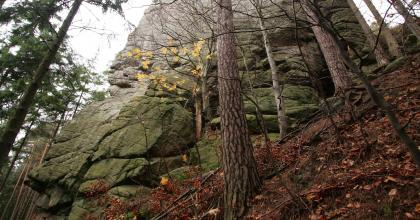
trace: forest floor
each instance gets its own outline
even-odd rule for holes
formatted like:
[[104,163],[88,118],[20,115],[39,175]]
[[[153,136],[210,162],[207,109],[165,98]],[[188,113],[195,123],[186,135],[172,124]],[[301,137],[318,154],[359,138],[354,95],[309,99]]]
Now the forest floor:
[[[354,103],[354,109],[359,109],[352,119],[347,112],[341,111],[328,117],[324,115],[313,119],[287,140],[280,143],[273,143],[268,147],[264,144],[255,144],[255,153],[260,173],[264,180],[262,188],[252,201],[247,219],[396,219],[420,219],[420,174],[405,147],[394,134],[387,117],[373,105],[367,107],[361,95]],[[156,219],[221,219],[223,183],[223,172],[219,169],[200,178],[193,178],[159,187],[153,191],[152,197],[138,200],[132,207],[146,202]],[[406,130],[416,143],[420,143],[420,56],[414,56],[404,66],[395,71],[381,75],[371,82],[385,95],[385,99],[392,104]]]
[[[275,155],[285,168],[280,174],[273,178],[265,181],[260,194],[254,198],[251,211],[249,217],[255,219],[420,219],[420,173],[413,162],[406,148],[394,134],[391,126],[386,116],[374,107],[360,113],[359,119],[347,121],[343,112],[333,117],[337,126],[337,130],[332,126],[327,126],[331,122],[324,117],[314,122],[285,143],[274,146]],[[371,82],[385,95],[385,99],[392,104],[402,124],[416,143],[420,143],[420,70],[419,55],[411,59],[404,67],[396,71],[382,75]]]

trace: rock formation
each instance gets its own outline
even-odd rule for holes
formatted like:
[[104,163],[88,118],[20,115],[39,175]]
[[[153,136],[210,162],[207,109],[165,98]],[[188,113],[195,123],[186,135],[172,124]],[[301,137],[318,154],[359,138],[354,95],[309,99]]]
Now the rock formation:
[[[168,26],[177,26],[170,22],[171,17],[180,17],[179,6],[172,3],[164,14],[160,6],[151,6],[129,38],[126,46],[111,67],[108,78],[111,85],[110,96],[103,101],[92,103],[79,113],[74,120],[65,125],[47,155],[44,163],[30,172],[30,186],[42,194],[37,202],[40,217],[47,217],[53,219],[84,219],[88,216],[103,217],[103,210],[84,197],[94,184],[105,184],[110,189],[107,193],[118,198],[125,199],[148,193],[150,188],[159,184],[159,177],[175,170],[179,172],[186,164],[180,155],[189,154],[193,158],[196,151],[190,149],[197,142],[194,137],[193,107],[191,103],[191,79],[176,71],[183,68],[182,64],[175,67],[158,61],[150,65],[160,65],[161,69],[147,74],[164,76],[168,80],[182,79],[186,81],[180,88],[170,92],[158,90],[151,80],[137,80],[136,75],[140,72],[146,72],[137,60],[123,55],[136,48],[155,52],[167,40],[167,36],[159,27],[158,16]],[[286,98],[287,114],[292,124],[309,116],[318,110],[318,101],[316,93],[309,76],[309,72],[328,78],[328,72],[317,44],[308,28],[296,32],[291,5],[278,0],[281,6],[285,8],[289,18],[279,17],[270,20],[270,36],[274,45],[275,60],[279,67],[287,76],[284,94]],[[260,34],[252,28],[257,22],[240,14],[234,21],[238,31],[238,59],[242,76],[243,86],[250,100],[245,100],[246,110],[250,128],[253,133],[261,133],[256,120],[254,102],[258,104],[269,131],[278,132],[275,104],[271,87],[271,78],[268,64]],[[363,35],[344,0],[324,1],[326,13],[343,36],[359,47],[363,47]],[[204,139],[197,143],[201,154],[201,159],[208,169],[216,168],[218,163],[216,154],[217,140],[212,142]],[[218,126],[215,79],[208,78],[211,89],[213,117],[212,124]],[[301,43],[302,56],[295,38],[297,33]],[[214,62],[209,75],[216,76]],[[331,85],[326,78],[323,82],[326,88]],[[278,8],[272,8],[273,12],[280,13]],[[243,9],[252,10],[246,5],[242,5]]]

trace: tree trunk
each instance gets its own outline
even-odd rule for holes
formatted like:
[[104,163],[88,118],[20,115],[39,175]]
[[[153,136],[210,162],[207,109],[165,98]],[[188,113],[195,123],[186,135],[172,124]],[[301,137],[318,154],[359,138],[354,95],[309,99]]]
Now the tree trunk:
[[[208,83],[208,77],[210,66],[210,62],[206,57],[206,59],[203,71],[203,75],[201,79],[201,92],[202,106],[204,115],[205,123],[208,121],[210,121],[212,119],[210,101],[210,93]],[[213,50],[211,48],[214,46],[209,46],[209,54],[211,54]],[[212,39],[214,39],[214,36],[212,36]]]
[[57,122],[57,124],[52,133],[47,144],[44,149],[42,153],[40,158],[39,165],[40,165],[43,163],[44,159],[48,152],[50,148],[54,142],[59,130],[63,123],[65,119],[65,116],[67,111],[63,111],[60,116],[60,118]]
[[206,122],[211,119],[211,113],[209,95],[208,83],[207,85],[208,78],[207,75],[203,75],[201,85],[201,97],[203,105],[202,107],[203,109],[205,122]]
[[373,33],[363,16],[356,5],[353,1],[354,0],[347,0],[347,2],[354,14],[354,15],[358,21],[365,35],[369,45],[371,49],[372,49],[378,64],[378,66],[384,66],[388,64],[389,64],[389,60],[382,46],[377,39],[377,38]]
[[287,134],[288,124],[287,117],[285,113],[286,110],[284,98],[282,94],[283,93],[284,85],[280,81],[279,71],[274,59],[271,45],[269,37],[265,27],[264,22],[262,17],[262,13],[258,7],[256,10],[259,11],[259,19],[258,17],[260,27],[263,37],[265,47],[267,56],[269,63],[272,75],[273,90],[276,103],[279,130],[280,132],[279,138],[281,139]]
[[30,133],[30,131],[33,125],[35,120],[34,119],[26,129],[25,135],[22,139],[17,149],[9,167],[4,177],[0,186],[0,195],[1,195],[4,188],[10,175],[11,171],[12,171],[15,164],[19,157],[20,152],[22,151],[23,147],[26,143],[26,141]]
[[6,0],[0,0],[0,9],[1,9]]
[[417,24],[416,19],[417,18],[412,15],[411,15],[403,3],[399,0],[393,0],[394,4],[393,5],[397,12],[403,16],[407,25],[407,26],[412,33],[419,39],[420,39],[420,28]]
[[35,147],[32,148],[31,153],[28,159],[28,165],[25,170],[23,175],[21,184],[15,203],[10,219],[14,220],[15,219],[20,219],[17,217],[21,211],[24,212],[24,210],[21,210],[20,207],[22,207],[25,203],[26,200],[23,199],[22,196],[25,196],[26,187],[24,183],[30,170],[34,167],[36,160],[35,155],[36,150]]
[[[415,162],[418,168],[420,168],[420,151],[416,144],[407,134],[404,129],[401,125],[396,115],[389,104],[385,101],[383,95],[378,92],[372,85],[365,74],[354,64],[348,54],[338,43],[339,39],[334,33],[332,28],[328,26],[324,23],[319,22],[318,25],[328,32],[332,38],[333,42],[336,42],[330,47],[336,47],[336,51],[338,51],[344,63],[350,68],[351,72],[355,74],[362,82],[365,88],[372,99],[379,108],[380,109],[385,112],[386,115],[389,120],[391,125],[393,128],[395,133],[405,145],[410,153],[414,162]],[[303,6],[312,6],[309,4],[307,5],[307,0]],[[321,16],[317,18],[322,18]]]
[[254,195],[261,184],[253,154],[253,149],[249,135],[244,110],[244,106],[241,92],[241,85],[235,51],[235,43],[232,6],[231,0],[218,0],[217,13],[217,24],[219,35],[217,41],[218,65],[218,78],[221,124],[223,145],[222,156],[224,175],[224,220],[242,219],[246,213],[249,199]]
[[[6,215],[9,214],[13,214],[8,212],[12,211],[9,209],[15,195],[16,194],[20,184],[23,184],[23,177],[28,166],[29,166],[28,159],[25,162],[14,187],[12,193],[7,202],[6,205],[3,210],[5,211],[0,215],[0,220],[6,220]],[[8,217],[10,217],[9,215]]]
[[302,5],[302,6],[306,13],[308,20],[311,24],[311,27],[314,33],[324,57],[331,75],[335,88],[335,94],[343,94],[345,90],[349,89],[352,85],[352,81],[350,77],[350,72],[347,68],[345,62],[342,57],[339,50],[340,45],[334,38],[331,32],[325,28],[325,21],[322,21],[322,17],[317,10],[312,4],[309,0],[305,0]]
[[25,91],[13,114],[12,114],[5,127],[4,131],[1,135],[0,140],[0,163],[4,163],[7,159],[16,137],[25,120],[27,114],[29,109],[33,103],[34,98],[37,92],[41,85],[44,78],[47,74],[50,66],[56,55],[59,48],[64,40],[65,37],[74,17],[83,1],[84,0],[76,0],[73,4],[69,13],[61,26],[56,38],[51,45],[50,49],[44,57],[35,72],[32,80]]
[[195,111],[195,136],[197,142],[200,138],[201,138],[202,134],[203,123],[202,118],[203,107],[202,102],[202,98],[201,93],[195,95],[194,99],[195,105],[194,103]]
[[402,55],[398,42],[385,22],[383,21],[384,19],[378,11],[374,5],[371,0],[364,0],[365,3],[374,16],[376,21],[378,25],[382,24],[381,31],[384,37],[388,47],[388,49],[390,53],[393,57],[399,57]]
[[71,118],[73,119],[77,113],[77,112],[79,108],[82,103],[82,99],[84,94],[84,91],[82,91],[79,97],[74,110]]

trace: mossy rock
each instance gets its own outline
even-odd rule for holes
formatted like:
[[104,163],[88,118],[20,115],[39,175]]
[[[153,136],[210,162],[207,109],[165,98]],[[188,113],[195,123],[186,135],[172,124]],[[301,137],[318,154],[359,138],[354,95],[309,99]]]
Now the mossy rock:
[[310,116],[319,110],[319,106],[316,104],[305,104],[307,105],[302,105],[294,107],[291,107],[287,108],[286,113],[286,115],[290,118],[300,119],[304,119],[309,116]]
[[[268,132],[279,132],[278,124],[278,120],[277,115],[263,115],[265,126],[267,128]],[[261,133],[261,129],[258,123],[257,119],[258,118],[254,115],[247,114],[246,117],[249,131],[252,133]]]
[[188,176],[187,173],[191,168],[188,166],[184,166],[186,167],[181,167],[174,170],[173,170],[167,174],[163,175],[162,176],[162,177],[166,177],[172,179],[172,180],[181,181],[186,180]]
[[85,167],[89,165],[89,161],[90,155],[88,154],[74,152],[76,153],[67,154],[61,157],[55,158],[45,162],[43,165],[35,168],[29,173],[29,179],[32,181],[31,184],[35,189],[45,187],[45,184],[49,185],[58,183],[68,189],[77,189],[79,180],[78,177],[79,173],[82,173]]
[[139,185],[121,185],[123,186],[119,186],[111,188],[107,193],[108,195],[116,197],[120,199],[129,199],[134,198],[140,196],[146,196],[151,193],[151,189],[147,187]]
[[264,71],[260,70],[256,70],[254,71],[248,71],[250,72],[245,71],[241,71],[240,73],[242,85],[243,88],[249,88],[251,84],[253,88],[258,87],[258,88],[265,87],[272,87],[272,75],[271,70],[266,70]]
[[194,132],[192,114],[185,109],[174,100],[154,97],[143,96],[135,98],[121,109],[119,116],[111,123],[115,128],[102,142],[94,156],[93,160],[104,157],[140,157],[146,154],[153,157],[163,157],[175,155],[189,147],[194,141]]
[[161,158],[154,158],[150,160],[150,166],[149,175],[154,175],[149,177],[151,178],[156,177],[167,173],[186,165],[187,165],[187,161],[184,161],[183,158],[184,152],[179,152],[180,155],[175,156],[171,157]]
[[161,90],[155,90],[149,89],[145,94],[146,96],[164,98],[172,98],[178,101],[186,101],[190,94],[188,91],[180,89],[176,89],[173,91],[169,91],[165,89]]
[[242,71],[246,71],[248,68],[248,70],[255,69],[254,66],[255,68],[255,59],[251,57],[252,58],[245,58],[245,60],[243,59],[242,58],[237,60],[238,62],[238,69]]
[[97,201],[94,200],[80,199],[73,203],[73,205],[68,217],[68,220],[76,220],[93,218],[96,219],[103,219],[104,215],[104,208],[99,205]]
[[133,178],[141,176],[146,172],[147,167],[148,163],[146,159],[142,158],[130,159],[121,159],[111,158],[113,159],[108,159],[97,162],[92,165],[87,172],[84,177],[85,182],[80,186],[79,191],[82,192],[87,192],[93,184],[99,181],[105,181],[109,188],[110,187],[114,186],[128,178]]
[[36,204],[39,207],[44,210],[56,210],[61,208],[72,204],[73,200],[72,195],[68,192],[59,187],[52,187],[54,188],[49,188],[37,199]]
[[[257,103],[260,110],[262,114],[276,114],[276,105],[272,88],[256,88],[251,91],[247,91],[247,96]],[[246,97],[244,97],[245,111],[245,112],[250,113],[254,113],[256,112],[256,108],[255,104]]]
[[408,61],[408,57],[404,56],[402,57],[401,57],[397,59],[396,59],[387,65],[383,71],[381,72],[386,73],[391,72],[396,70],[402,66]]
[[[287,116],[294,117],[299,119],[304,118],[312,114],[317,107],[318,104],[315,96],[315,92],[312,88],[304,86],[286,85],[283,91],[283,96],[285,97],[286,113]],[[249,92],[248,96],[253,98],[254,102],[258,103],[261,113],[271,115],[277,114],[276,105],[272,88],[257,88]],[[246,113],[255,113],[256,111],[255,104],[247,99],[244,99],[245,109]]]
[[[221,139],[218,137],[205,137],[200,140],[200,141],[196,143],[196,146],[190,149],[189,152],[190,159],[189,163],[198,165],[199,163],[201,160],[201,168],[202,166],[204,172],[209,171],[215,169],[219,167],[219,155],[221,155],[219,151],[221,143]],[[200,161],[199,160],[198,154],[200,157]],[[197,152],[198,149],[199,154]]]
[[[277,115],[263,115],[264,122],[268,132],[279,132]],[[256,115],[246,114],[246,118],[248,127],[248,129],[251,133],[256,134],[261,133],[261,128],[258,123]],[[215,127],[220,127],[220,117],[216,118],[215,118],[211,121],[211,125]]]

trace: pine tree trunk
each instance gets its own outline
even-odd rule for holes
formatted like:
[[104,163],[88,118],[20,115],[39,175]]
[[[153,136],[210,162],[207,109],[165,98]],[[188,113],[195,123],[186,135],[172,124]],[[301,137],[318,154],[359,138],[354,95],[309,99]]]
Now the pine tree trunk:
[[83,1],[84,0],[76,0],[73,4],[69,13],[61,26],[56,38],[52,44],[49,50],[42,60],[35,72],[32,80],[26,89],[14,112],[11,116],[6,125],[4,131],[1,135],[0,140],[0,163],[4,163],[8,159],[8,155],[12,147],[16,137],[25,120],[27,114],[29,109],[33,103],[34,98],[38,90],[41,86],[43,79],[47,75],[50,65],[53,61],[56,55],[59,48],[64,40],[65,37],[74,17]]
[[[20,182],[20,188],[16,198],[13,210],[10,219],[17,219],[15,218],[19,213],[19,207],[21,207],[22,203],[22,195],[25,188],[25,187],[24,183],[30,170],[33,168],[34,163],[35,151],[35,147],[33,147],[31,151],[30,155],[27,159],[27,165],[25,165],[25,170],[23,170],[23,173],[21,181],[18,180],[17,185]],[[19,186],[19,185],[17,186],[18,188]]]
[[378,11],[374,5],[371,0],[364,0],[365,3],[374,16],[376,21],[378,25],[382,24],[381,31],[384,37],[388,47],[388,49],[390,53],[393,57],[398,57],[402,55],[398,42],[387,25],[383,20],[384,19]]
[[71,118],[73,119],[77,113],[77,112],[79,108],[82,103],[82,99],[84,94],[84,91],[82,91],[79,97],[75,107]]
[[203,75],[201,86],[201,97],[203,105],[204,118],[206,122],[211,119],[211,113],[209,96],[209,92],[207,82],[208,77]]
[[[411,155],[413,160],[416,164],[419,169],[420,167],[420,150],[415,142],[408,136],[391,107],[385,100],[382,94],[378,92],[374,86],[370,82],[366,75],[354,64],[348,54],[338,43],[339,40],[337,36],[333,33],[333,29],[326,24],[319,22],[319,26],[321,27],[330,34],[331,38],[335,44],[329,45],[332,47],[336,47],[336,51],[341,55],[342,60],[348,67],[362,82],[366,90],[372,99],[379,108],[385,113],[391,124],[393,128],[396,135],[397,135],[407,148]],[[312,5],[306,1],[303,6],[310,17],[312,15],[308,13],[307,7]]]
[[195,105],[194,103],[195,111],[195,136],[197,142],[201,137],[202,135],[203,122],[202,119],[203,106],[202,105],[201,93],[198,94],[197,93],[194,99]]
[[210,120],[211,120],[211,113],[209,96],[208,77],[209,66],[210,66],[209,60],[206,59],[201,80],[201,95],[202,107],[202,111],[204,114],[204,123],[205,123]]
[[363,16],[360,12],[353,0],[347,0],[347,2],[354,14],[354,15],[358,21],[365,35],[369,45],[371,49],[372,49],[376,59],[379,66],[384,66],[388,64],[389,64],[389,60],[382,46],[377,39],[377,38],[373,33]]
[[6,0],[0,0],[0,9],[1,9]]
[[217,13],[217,23],[219,35],[217,41],[218,65],[218,78],[221,124],[223,145],[222,156],[224,175],[224,220],[242,219],[246,213],[249,199],[254,196],[256,191],[261,185],[257,169],[255,160],[253,156],[253,150],[248,131],[244,111],[244,106],[241,91],[241,85],[235,51],[235,43],[232,6],[231,0],[218,0]]
[[303,8],[306,13],[308,21],[311,23],[311,27],[314,33],[324,57],[331,75],[335,88],[335,94],[343,94],[345,90],[349,89],[353,85],[350,77],[350,72],[347,68],[345,63],[340,53],[339,48],[340,47],[331,32],[325,29],[325,25],[329,25],[322,21],[322,17],[314,6],[307,0],[305,0],[302,5]]
[[0,195],[1,195],[9,177],[14,167],[16,162],[19,158],[20,153],[22,150],[30,133],[30,132],[35,120],[34,119],[26,129],[25,135],[22,139],[21,142],[18,147],[13,158],[9,167],[4,177],[0,186]]
[[420,39],[420,28],[417,24],[416,19],[417,18],[412,15],[411,15],[403,3],[399,0],[393,0],[394,4],[393,5],[397,12],[403,16],[407,25],[407,26],[412,33],[419,39]]
[[[279,71],[274,59],[271,45],[269,37],[265,27],[264,22],[262,18],[262,14],[260,11],[258,20],[263,37],[265,48],[271,71],[273,88],[274,95],[276,103],[278,120],[278,124],[280,133],[279,139],[283,138],[287,134],[288,124],[287,117],[285,113],[286,109],[283,94],[284,85],[280,81]],[[258,7],[257,10],[261,10]]]

